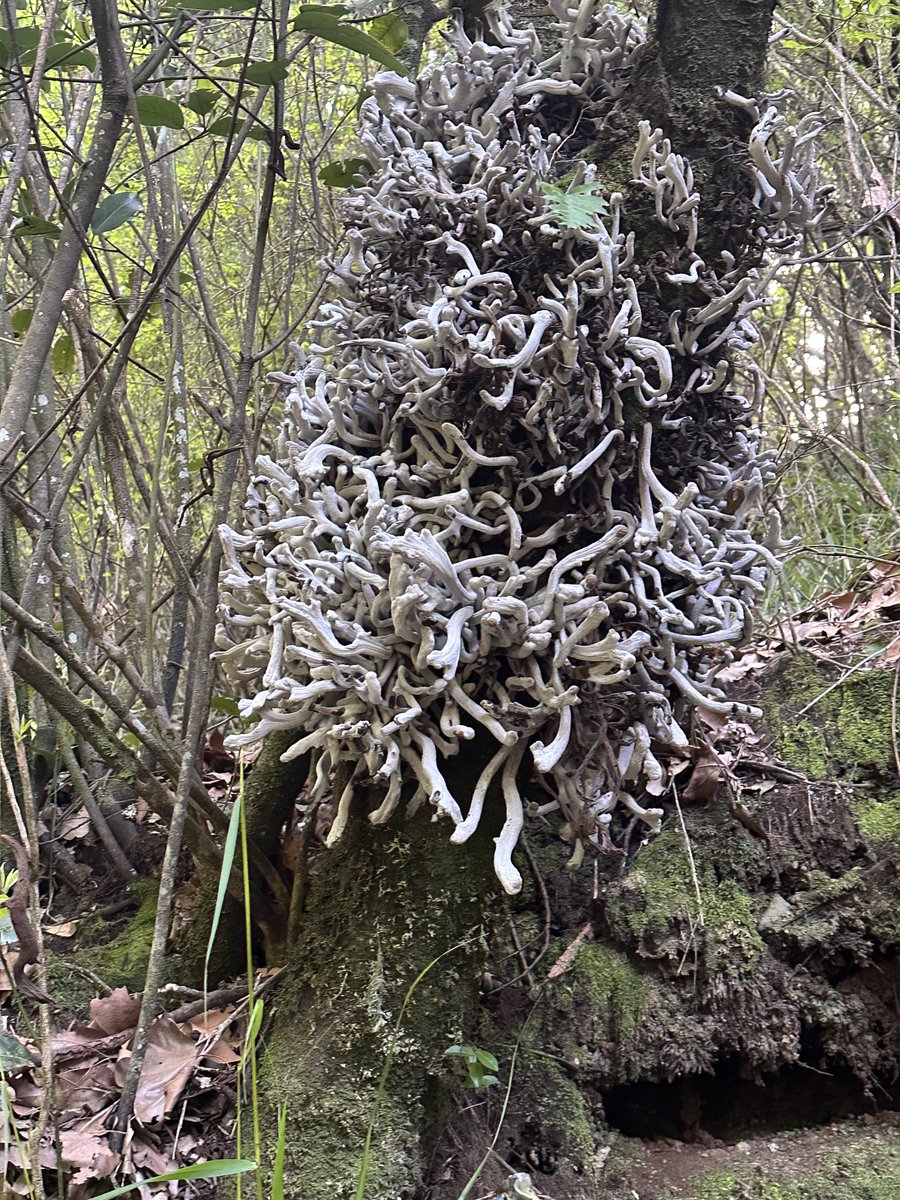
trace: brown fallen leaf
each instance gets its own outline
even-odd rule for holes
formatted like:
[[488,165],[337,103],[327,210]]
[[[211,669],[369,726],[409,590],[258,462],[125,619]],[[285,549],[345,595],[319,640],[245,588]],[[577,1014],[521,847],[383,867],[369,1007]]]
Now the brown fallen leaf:
[[140,1013],[140,997],[129,993],[124,987],[118,987],[110,995],[92,1000],[89,1007],[92,1026],[105,1035],[115,1034],[135,1027]]
[[731,719],[728,714],[703,709],[699,709],[697,715],[699,720],[706,728],[711,729],[719,733],[724,731],[728,725]]
[[718,759],[708,750],[704,750],[697,761],[690,779],[682,795],[682,800],[688,803],[709,804],[714,801],[719,784],[721,771]]
[[73,936],[77,929],[77,923],[71,920],[55,925],[43,925],[44,932],[53,936],[68,938]]
[[729,666],[717,671],[716,676],[717,681],[734,682],[753,672],[761,669],[766,665],[773,655],[761,652],[760,648],[743,653]]
[[91,824],[89,816],[82,810],[76,810],[63,817],[58,824],[55,835],[64,841],[81,840],[87,837],[91,831]]
[[226,1041],[219,1039],[212,1046],[205,1050],[203,1057],[205,1062],[212,1062],[221,1065],[232,1065],[240,1061],[240,1054],[235,1051]]
[[208,742],[203,752],[204,763],[211,772],[217,772],[223,774],[233,775],[235,767],[235,758],[232,752],[226,749],[224,741],[224,735],[221,729],[215,728],[209,736]]
[[202,1036],[206,1036],[217,1032],[229,1019],[235,1011],[234,1006],[230,1005],[227,1009],[218,1008],[199,1013],[189,1019],[186,1023],[190,1030]]
[[[171,1170],[179,1164],[149,1143],[146,1137],[140,1134],[131,1142],[130,1156],[133,1166],[143,1171],[156,1175],[164,1173]],[[167,1189],[162,1195],[169,1195]]]
[[829,640],[839,633],[841,628],[838,624],[823,620],[811,620],[792,623],[793,636],[798,643],[803,643],[815,640]]
[[120,1164],[120,1156],[110,1152],[107,1130],[102,1126],[106,1113],[96,1116],[74,1128],[61,1130],[62,1161],[65,1166],[76,1168],[71,1182],[75,1184],[109,1178]]
[[562,953],[550,969],[548,973],[548,981],[557,978],[566,972],[572,964],[581,946],[593,933],[592,923],[588,922],[579,932],[573,940]]
[[[197,1065],[199,1047],[192,1037],[168,1017],[159,1017],[151,1026],[146,1054],[140,1076],[134,1109],[135,1116],[141,1124],[151,1124],[161,1119],[171,1111]],[[116,1079],[120,1088],[124,1082],[130,1051],[123,1049],[116,1065]]]
[[840,617],[845,617],[855,605],[858,599],[858,594],[854,591],[847,591],[831,597],[828,602],[828,607],[833,608]]
[[[93,1114],[105,1109],[116,1092],[113,1064],[92,1055],[74,1062],[69,1062],[60,1068],[56,1082],[56,1103],[63,1124],[68,1114]],[[35,1105],[40,1102],[41,1088],[37,1083],[29,1097]]]

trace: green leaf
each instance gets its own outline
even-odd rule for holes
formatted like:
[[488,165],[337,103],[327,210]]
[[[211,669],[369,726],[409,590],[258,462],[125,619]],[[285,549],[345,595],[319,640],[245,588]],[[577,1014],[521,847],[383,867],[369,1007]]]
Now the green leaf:
[[[206,133],[215,136],[227,138],[231,132],[233,121],[232,116],[225,116],[211,123],[206,129]],[[266,127],[258,123],[254,123],[248,134],[248,138],[257,141],[269,141],[269,132]],[[240,119],[237,126],[240,127]]]
[[51,365],[54,373],[58,376],[69,375],[75,367],[75,348],[73,340],[69,333],[65,332],[58,336],[52,347],[51,354]]
[[896,294],[900,293],[900,281],[891,286],[889,290],[890,294]]
[[33,315],[33,308],[23,308],[17,310],[12,314],[11,321],[11,326],[14,336],[20,337],[24,335],[30,326]]
[[[86,47],[70,41],[62,41],[48,47],[45,63],[46,69],[61,67],[85,67],[91,71],[98,65],[96,55]],[[31,51],[26,55],[21,56],[23,65],[32,65],[36,56],[36,51]]]
[[145,126],[152,127],[164,127],[177,130],[184,128],[185,120],[182,108],[175,102],[168,98],[156,95],[147,94],[138,96],[136,101],[139,123]]
[[348,15],[350,11],[349,7],[342,5],[310,4],[302,6],[300,11],[307,14],[319,12],[327,15],[335,19],[341,18]]
[[223,851],[213,916],[204,959],[203,985],[204,995],[207,991],[209,962],[218,931],[235,854],[240,825],[240,816],[243,799],[243,788],[241,788],[233,805]]
[[244,76],[247,81],[259,85],[271,85],[286,78],[288,74],[288,60],[277,60],[263,61],[251,61],[247,66]]
[[479,1063],[486,1067],[493,1072],[499,1070],[499,1063],[495,1056],[489,1052],[482,1050],[476,1050],[475,1055]]
[[16,195],[16,215],[24,219],[37,212],[34,201],[26,186],[21,186]]
[[369,33],[389,50],[395,53],[402,49],[408,40],[409,32],[408,25],[399,13],[394,12],[382,15],[369,22],[367,28]]
[[232,116],[225,116],[218,119],[207,126],[206,133],[214,136],[223,137],[228,137],[231,132],[234,122]]
[[328,186],[340,188],[349,188],[358,182],[357,176],[365,169],[369,167],[368,160],[360,158],[353,158],[345,160],[333,162],[322,167],[318,173],[319,180]]
[[52,239],[58,239],[61,233],[61,227],[56,224],[35,216],[27,216],[13,231],[13,236],[24,237],[40,237]]
[[230,1176],[257,1170],[257,1164],[249,1160],[231,1159],[193,1164],[174,1171],[144,1179],[103,1193],[93,1200],[113,1200],[140,1187],[173,1181],[207,1179]]
[[98,204],[90,223],[91,231],[96,234],[105,234],[132,220],[144,210],[138,195],[123,192],[107,196]]
[[[23,25],[18,27],[15,32],[15,40],[17,48],[20,52],[33,49],[39,44],[42,30],[39,26]],[[0,27],[0,45],[12,48],[12,35],[10,29]]]
[[256,998],[251,1011],[245,1036],[244,1045],[238,1065],[238,1070],[243,1068],[256,1044],[264,1013],[264,1001],[260,998]]
[[[222,713],[235,718],[240,718],[240,710],[236,701],[229,697],[213,697],[210,703],[210,707],[214,712]],[[198,469],[202,465],[204,460],[195,460],[197,466],[191,469]]]
[[407,69],[386,46],[364,31],[354,26],[342,24],[331,11],[320,7],[310,6],[302,6],[292,26],[296,31],[305,32],[369,57],[400,74],[407,75]]
[[16,1037],[6,1034],[0,1034],[0,1072],[7,1072],[34,1066],[34,1062],[27,1050]]
[[[40,40],[42,30],[36,26],[19,26],[15,34],[17,51],[19,55],[35,48]],[[9,62],[12,57],[12,39],[10,31],[5,28],[0,28],[0,63],[5,64]]]
[[186,102],[186,107],[199,116],[203,117],[209,114],[223,94],[216,89],[200,87],[192,90]]
[[546,199],[547,207],[563,226],[574,229],[588,229],[595,226],[597,218],[609,212],[607,202],[599,193],[602,185],[596,182],[577,185],[564,190],[554,184],[543,182],[540,187]]

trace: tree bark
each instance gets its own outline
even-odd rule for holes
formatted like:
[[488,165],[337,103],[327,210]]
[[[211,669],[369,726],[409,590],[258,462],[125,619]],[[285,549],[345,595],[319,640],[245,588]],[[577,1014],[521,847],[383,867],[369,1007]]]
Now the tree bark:
[[60,238],[35,308],[34,317],[18,351],[15,365],[0,411],[0,452],[7,453],[24,430],[60,318],[65,294],[72,285],[81,256],[84,237],[102,190],[123,123],[128,101],[128,72],[118,24],[117,7],[102,0],[92,0],[91,9],[102,75],[101,109],[90,154],[72,199],[71,215],[64,223]]

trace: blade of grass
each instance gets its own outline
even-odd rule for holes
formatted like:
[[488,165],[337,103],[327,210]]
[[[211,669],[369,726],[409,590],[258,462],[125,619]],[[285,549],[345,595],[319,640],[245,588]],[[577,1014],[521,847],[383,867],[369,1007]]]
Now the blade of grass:
[[[262,1149],[259,1102],[257,1051],[257,1039],[263,1016],[262,1002],[254,997],[254,989],[251,904],[248,841],[245,806],[241,805],[239,819],[244,899],[245,942],[248,986],[248,1002],[251,1014],[247,1037],[248,1045],[245,1050],[240,1073],[244,1074],[247,1049],[249,1049],[251,1103],[254,1155],[257,1162],[261,1161]],[[262,1177],[258,1172],[254,1178],[257,1200],[263,1200]],[[241,792],[243,789],[243,776],[241,767]]]
[[273,1168],[270,1200],[284,1200],[284,1167],[286,1147],[286,1124],[287,1110],[285,1105],[280,1105],[278,1111],[278,1123],[276,1147]]
[[145,1186],[174,1181],[199,1180],[216,1178],[241,1174],[248,1171],[256,1171],[257,1163],[248,1160],[232,1159],[193,1164],[174,1171],[143,1179],[103,1193],[93,1200],[111,1200]]
[[243,804],[243,760],[239,766],[239,787],[233,806],[223,851],[216,899],[204,961],[203,982],[204,999],[208,990],[208,971],[210,959],[220,922],[229,880],[234,860]]

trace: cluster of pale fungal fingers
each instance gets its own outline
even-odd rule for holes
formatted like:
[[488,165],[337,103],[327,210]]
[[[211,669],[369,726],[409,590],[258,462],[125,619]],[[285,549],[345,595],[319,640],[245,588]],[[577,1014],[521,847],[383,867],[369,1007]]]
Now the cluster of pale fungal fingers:
[[[350,200],[349,251],[332,269],[334,289],[315,322],[317,343],[303,349],[275,452],[258,460],[241,530],[222,529],[226,554],[219,650],[227,676],[248,694],[241,712],[257,724],[230,744],[241,746],[276,730],[297,733],[284,759],[310,754],[312,796],[328,794],[339,763],[351,764],[329,839],[341,838],[354,789],[373,782],[384,790],[372,822],[385,822],[403,799],[428,802],[453,825],[452,842],[463,843],[477,828],[490,784],[497,780],[507,811],[494,856],[497,876],[510,894],[522,886],[512,856],[526,816],[558,811],[577,863],[589,846],[607,843],[614,809],[657,825],[665,754],[686,746],[691,711],[735,712],[713,681],[728,648],[748,635],[751,609],[776,561],[777,529],[758,542],[746,527],[768,476],[748,424],[753,402],[731,390],[731,354],[752,345],[761,279],[728,254],[704,260],[692,167],[646,123],[637,132],[631,175],[607,195],[607,214],[578,229],[562,223],[543,184],[574,188],[594,177],[583,161],[562,176],[567,143],[583,121],[600,122],[622,93],[641,36],[616,12],[552,0],[562,35],[559,51],[544,57],[533,29],[515,29],[501,11],[479,42],[455,31],[452,56],[413,83],[389,72],[375,77],[362,112],[361,141],[372,172]],[[811,219],[811,162],[802,137],[780,153],[773,138],[778,115],[765,113],[754,132],[746,167],[757,174],[759,220],[780,242]],[[481,730],[495,745],[471,794],[453,795],[446,765]],[[670,250],[644,263],[628,221],[632,210],[657,231]],[[526,765],[545,783],[543,803],[522,804]],[[678,292],[681,309],[666,315],[658,297]]]

